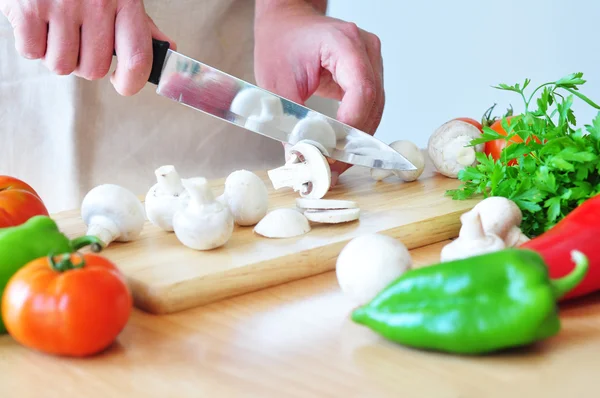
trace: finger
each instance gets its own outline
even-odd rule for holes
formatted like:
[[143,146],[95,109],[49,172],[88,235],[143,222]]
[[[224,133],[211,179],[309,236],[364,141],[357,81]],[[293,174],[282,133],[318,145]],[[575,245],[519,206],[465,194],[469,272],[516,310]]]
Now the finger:
[[344,92],[337,114],[337,119],[344,123],[363,130],[377,96],[375,79],[372,67],[362,40],[351,39],[346,36],[334,38],[336,45],[328,46],[335,49],[332,54],[328,54],[329,58],[323,65],[331,72],[335,80]]
[[376,91],[375,100],[369,116],[364,128],[364,131],[371,134],[374,134],[382,120],[385,102],[385,92],[383,78],[383,61],[381,53],[381,43],[378,37],[370,33],[361,30],[361,35],[365,44],[366,51],[372,68],[375,82]]
[[151,36],[156,39],[169,42],[169,48],[175,51],[177,50],[177,45],[175,41],[174,41],[160,30],[153,20],[150,16],[147,16],[151,32]]
[[81,28],[81,44],[79,64],[74,74],[89,80],[94,80],[103,78],[109,71],[112,62],[114,43],[114,9],[106,7],[102,8],[96,7],[88,13]]
[[59,14],[51,17],[48,24],[47,41],[46,52],[44,56],[43,61],[47,68],[59,75],[67,75],[72,73],[77,66],[79,54],[80,40],[80,25],[77,20],[68,16],[63,13]]
[[15,39],[15,47],[18,53],[22,56],[29,59],[39,59],[44,57],[46,50],[48,23],[37,16],[25,16],[23,17],[17,17],[12,19],[11,23],[13,27]]
[[111,78],[111,82],[119,94],[126,96],[134,95],[142,89],[147,82],[151,71],[153,54],[150,28],[145,10],[142,2],[134,1],[125,3],[124,7],[117,11],[115,26],[115,51],[117,55],[117,66]]

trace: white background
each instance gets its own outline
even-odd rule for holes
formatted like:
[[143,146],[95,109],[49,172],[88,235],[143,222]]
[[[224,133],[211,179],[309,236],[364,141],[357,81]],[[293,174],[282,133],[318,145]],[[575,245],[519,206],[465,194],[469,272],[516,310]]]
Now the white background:
[[[581,91],[600,104],[600,0],[582,0],[499,0],[493,1],[459,0],[455,1],[441,0],[421,1],[399,0],[330,0],[328,15],[354,22],[360,27],[378,35],[382,42],[385,73],[386,106],[381,125],[375,136],[387,143],[397,139],[410,139],[421,147],[426,146],[428,137],[437,126],[454,117],[469,116],[479,120],[484,111],[496,101],[499,112],[512,103],[516,111],[522,110],[522,101],[516,93],[505,93],[490,87],[499,83],[516,83],[528,78],[532,79],[531,86],[548,81],[553,81],[572,72],[583,72],[587,82]],[[587,124],[598,112],[578,99],[574,106],[579,125]]]

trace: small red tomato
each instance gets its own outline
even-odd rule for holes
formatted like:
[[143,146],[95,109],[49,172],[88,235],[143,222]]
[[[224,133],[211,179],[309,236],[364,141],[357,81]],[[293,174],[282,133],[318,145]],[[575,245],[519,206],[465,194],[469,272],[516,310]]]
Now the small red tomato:
[[461,117],[453,119],[465,122],[470,124],[474,126],[480,130],[481,131],[483,131],[483,127],[482,124],[474,119],[466,117]]
[[42,215],[49,216],[48,210],[37,192],[28,184],[16,178],[8,176],[0,175],[0,228],[20,225],[25,222],[30,218],[37,215]]
[[[484,149],[486,155],[491,155],[494,160],[499,160],[501,156],[502,151],[505,147],[514,143],[523,143],[523,139],[518,135],[514,135],[508,142],[504,139],[500,139],[492,141],[487,142],[485,145],[485,151]],[[507,133],[502,126],[502,119],[498,119],[489,127],[493,130],[499,134],[507,137]],[[508,162],[508,166],[513,166],[518,163],[516,159],[513,159]],[[510,127],[510,121],[515,116],[506,117],[507,123]],[[541,142],[538,137],[533,137],[537,143]],[[532,138],[528,138],[526,142],[529,143]]]
[[97,254],[72,253],[58,256],[51,256],[39,258],[27,264],[13,275],[6,286],[2,299],[2,316],[8,332],[16,341],[24,346],[49,354],[66,356],[83,357],[99,353],[111,345],[123,329],[128,321],[133,305],[132,296],[125,279],[112,262]]

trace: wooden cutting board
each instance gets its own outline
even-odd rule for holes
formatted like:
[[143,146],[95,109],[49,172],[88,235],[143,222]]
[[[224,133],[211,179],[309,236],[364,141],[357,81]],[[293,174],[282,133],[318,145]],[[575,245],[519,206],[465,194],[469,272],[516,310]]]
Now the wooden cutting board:
[[[382,182],[372,181],[368,169],[354,167],[342,176],[339,183],[325,198],[355,200],[361,209],[361,220],[344,224],[313,224],[313,230],[304,236],[287,239],[268,239],[254,234],[252,227],[236,227],[232,237],[226,245],[213,251],[195,251],[181,245],[173,233],[165,232],[147,222],[139,239],[128,243],[113,243],[102,253],[115,262],[128,278],[137,308],[157,314],[172,313],[248,292],[314,275],[335,269],[335,261],[340,251],[349,240],[363,234],[382,233],[399,239],[410,249],[456,237],[460,228],[459,216],[474,206],[478,200],[456,201],[444,196],[445,190],[459,187],[460,181],[437,174],[429,163],[418,181],[406,183],[393,176]],[[256,173],[266,182],[270,195],[270,210],[285,207],[295,207],[296,194],[291,189],[273,190],[266,173]],[[86,233],[78,210],[57,214],[53,216],[66,234],[72,237]],[[223,193],[223,180],[212,181],[215,195]]]

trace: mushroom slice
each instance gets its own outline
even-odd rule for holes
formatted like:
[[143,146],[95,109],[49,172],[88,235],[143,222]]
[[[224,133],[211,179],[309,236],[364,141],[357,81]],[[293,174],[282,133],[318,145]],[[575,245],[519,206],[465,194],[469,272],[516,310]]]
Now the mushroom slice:
[[443,247],[440,254],[441,261],[444,262],[461,259],[496,251],[503,250],[506,246],[503,240],[498,236],[484,231],[479,213],[470,211],[463,214],[460,219],[462,224],[458,238]]
[[269,238],[287,238],[299,236],[308,233],[311,229],[308,219],[301,213],[294,209],[284,208],[271,211],[254,227],[254,232],[259,235]]
[[312,210],[323,210],[346,209],[357,208],[358,206],[356,202],[348,200],[319,199],[297,198],[296,201],[296,206],[301,209]]
[[349,222],[359,219],[360,213],[360,208],[350,208],[348,209],[322,210],[305,210],[304,214],[308,220],[317,223],[322,223],[333,224]]
[[326,158],[322,154],[316,147],[305,142],[299,142],[292,147],[289,151],[290,155],[289,159],[284,166],[268,171],[268,175],[272,183],[275,190],[287,187],[291,188],[305,198],[318,199],[324,197],[329,190],[331,183],[331,170]]
[[81,216],[87,228],[87,235],[95,236],[102,241],[105,247],[114,241],[125,242],[135,240],[141,233],[146,220],[144,205],[132,192],[118,185],[112,184],[103,184],[95,187],[88,192],[83,199],[81,207]]

